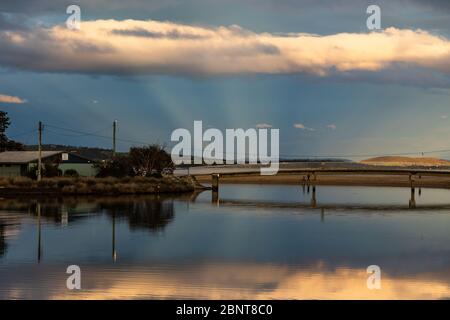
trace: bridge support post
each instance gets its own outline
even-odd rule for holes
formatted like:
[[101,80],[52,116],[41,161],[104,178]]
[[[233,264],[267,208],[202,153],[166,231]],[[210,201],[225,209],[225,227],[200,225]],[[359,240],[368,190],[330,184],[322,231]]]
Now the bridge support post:
[[219,195],[218,191],[214,191],[213,189],[212,194],[211,203],[217,205],[215,206],[219,206]]
[[317,205],[316,194],[316,187],[314,186],[312,186],[312,192],[311,201],[311,205],[314,209]]
[[415,194],[415,188],[413,187],[411,187],[411,195],[409,203],[409,208],[414,208],[416,207]]
[[220,175],[218,174],[212,174],[212,191],[218,192],[219,188],[219,179]]

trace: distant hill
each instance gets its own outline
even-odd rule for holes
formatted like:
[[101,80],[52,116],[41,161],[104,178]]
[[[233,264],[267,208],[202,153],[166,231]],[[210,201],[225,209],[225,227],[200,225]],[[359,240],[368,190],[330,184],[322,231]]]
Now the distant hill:
[[339,163],[343,162],[344,163],[348,163],[352,162],[352,160],[339,158],[306,158],[290,159],[286,159],[280,158],[280,162],[297,162],[295,163],[302,162],[315,162],[313,163],[323,162],[327,163],[331,162],[335,162]]
[[414,157],[396,156],[381,156],[383,157],[378,157],[362,160],[361,163],[370,165],[393,166],[430,166],[434,167],[443,166],[450,166],[450,161],[442,159],[435,158],[429,157],[417,157],[419,158]]
[[[84,147],[64,145],[49,144],[47,145],[43,145],[42,150],[45,151],[66,151],[74,153],[89,159],[98,161],[107,159],[111,158],[112,150],[94,147]],[[24,147],[26,151],[33,151],[38,150],[38,145],[28,145]]]

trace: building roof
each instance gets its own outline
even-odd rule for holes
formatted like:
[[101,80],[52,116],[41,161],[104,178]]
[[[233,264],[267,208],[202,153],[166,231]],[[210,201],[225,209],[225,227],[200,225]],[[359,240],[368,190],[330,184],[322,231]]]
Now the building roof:
[[[3,152],[0,152],[0,164],[26,164],[30,162],[37,161],[39,156],[38,151],[7,151]],[[42,151],[42,158],[46,158],[63,153],[63,151]]]

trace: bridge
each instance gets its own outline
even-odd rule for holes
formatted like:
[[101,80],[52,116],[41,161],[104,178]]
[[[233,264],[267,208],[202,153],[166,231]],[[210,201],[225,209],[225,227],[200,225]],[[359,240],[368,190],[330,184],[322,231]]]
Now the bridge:
[[[407,168],[398,168],[368,167],[348,168],[298,168],[294,169],[288,168],[281,168],[276,175],[297,175],[303,177],[298,183],[307,186],[307,192],[309,193],[311,187],[311,201],[310,206],[317,207],[316,192],[316,185],[317,177],[321,175],[380,175],[403,176],[408,176],[411,190],[411,196],[409,202],[409,208],[415,208],[416,207],[414,182],[416,178],[420,179],[425,176],[434,177],[445,177],[450,178],[450,170],[423,169]],[[243,167],[222,166],[217,168],[209,167],[205,170],[199,170],[198,174],[192,171],[191,175],[196,176],[211,175],[212,203],[218,203],[219,199],[218,193],[220,182],[220,178],[226,177],[249,176],[253,176],[260,175],[260,167],[247,168]]]
[[[349,168],[332,168],[328,169],[322,168],[310,168],[306,169],[280,169],[276,175],[298,175],[303,176],[303,182],[307,184],[314,184],[314,183],[319,175],[385,175],[408,176],[411,183],[411,185],[416,177],[420,179],[422,176],[441,177],[450,177],[450,170],[417,169],[377,168],[373,169]],[[219,168],[212,173],[211,174],[212,187],[213,191],[218,191],[219,185],[220,177],[249,176],[260,175],[259,168],[251,168],[247,169],[241,168],[236,168],[236,170],[232,170],[232,168]],[[192,175],[197,176],[205,175],[205,173],[201,173],[197,174],[193,173]]]

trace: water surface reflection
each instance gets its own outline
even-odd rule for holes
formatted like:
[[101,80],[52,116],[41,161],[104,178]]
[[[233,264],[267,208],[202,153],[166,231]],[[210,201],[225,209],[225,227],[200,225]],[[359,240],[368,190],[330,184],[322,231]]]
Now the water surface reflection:
[[[212,194],[208,192],[192,195],[101,198],[4,199],[0,201],[0,298],[72,298],[87,299],[122,298],[309,299],[350,299],[354,298],[413,299],[448,298],[450,285],[450,199],[448,190],[424,189],[416,197],[416,208],[409,208],[410,190],[406,188],[316,187],[316,205],[311,205],[311,195],[296,186],[223,185],[216,202],[211,204]],[[66,266],[77,263],[82,269],[82,291],[72,292],[66,289]],[[366,267],[377,263],[382,269],[382,290],[368,290],[366,286]]]

